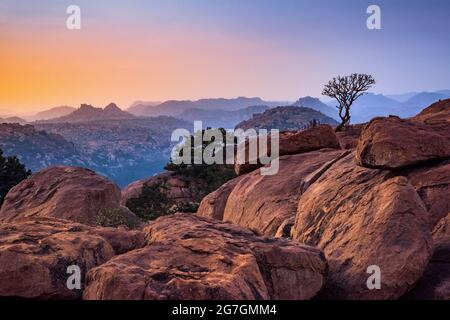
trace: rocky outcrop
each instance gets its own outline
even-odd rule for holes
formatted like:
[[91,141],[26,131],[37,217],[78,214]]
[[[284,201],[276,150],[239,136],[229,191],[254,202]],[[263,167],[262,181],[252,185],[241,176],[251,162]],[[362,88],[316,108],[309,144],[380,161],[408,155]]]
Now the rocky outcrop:
[[91,106],[92,105],[83,104],[77,109],[67,115],[56,118],[40,121],[46,123],[64,123],[83,122],[87,122],[99,120],[109,120],[134,119],[135,116],[127,112],[122,110],[114,103],[109,103],[104,109]]
[[96,174],[92,171],[83,168],[58,166],[45,169],[33,175],[10,190],[6,197],[0,212],[0,221],[6,222],[19,221],[23,219],[42,217],[50,217],[64,219],[93,225],[97,223],[97,216],[106,210],[120,208],[120,191],[117,186],[102,176]]
[[447,134],[450,130],[449,126],[450,122],[450,98],[445,100],[439,101],[422,110],[419,114],[409,120],[413,121],[420,122],[427,125],[447,131]]
[[[425,206],[412,185],[403,177],[392,177],[389,171],[363,168],[356,165],[353,153],[337,162],[328,170],[300,197],[295,225],[292,230],[292,238],[303,243],[321,248],[324,252],[329,263],[329,275],[326,286],[321,293],[322,298],[347,299],[395,299],[400,297],[415,284],[425,270],[432,251],[428,217]],[[365,283],[370,275],[366,272],[370,266],[378,266],[381,271],[381,290],[369,290]]]
[[32,125],[21,125],[17,123],[11,124],[5,124],[0,121],[0,147],[4,152],[5,156],[17,156],[24,165],[29,169],[35,172],[47,167],[57,165],[83,166],[87,166],[89,162],[84,159],[82,155],[72,142],[58,134],[50,133],[38,129]]
[[323,285],[326,273],[326,263],[320,250],[284,240],[277,240],[261,237],[253,232],[233,225],[188,214],[178,214],[160,218],[145,229],[148,245],[144,248],[132,251],[117,257],[98,267],[90,270],[87,276],[87,285],[84,295],[85,299],[205,299],[308,299],[313,297]]
[[[0,297],[7,297],[37,299],[77,299],[81,298],[85,275],[88,270],[105,262],[117,254],[141,247],[145,244],[142,232],[121,230],[106,228],[95,228],[65,220],[41,218],[25,221],[0,224]],[[81,290],[70,290],[67,286],[67,281],[70,275],[68,271],[68,266],[79,266],[81,273]]]
[[371,168],[397,169],[420,164],[432,160],[450,157],[450,133],[435,127],[414,121],[403,120],[395,116],[391,116],[387,118],[374,118],[364,129],[359,139],[356,154],[356,158],[359,164]]
[[[291,131],[281,132],[279,135],[279,156],[298,154],[327,148],[340,149],[340,143],[333,129],[329,126],[325,125],[321,125],[313,128],[301,131]],[[235,167],[235,171],[238,176],[255,170],[261,167],[262,165],[258,160],[253,157],[250,157],[249,152],[250,149],[249,144],[250,144],[249,139],[253,140],[258,138],[250,137],[245,143],[241,143],[238,147],[238,151],[245,147],[245,163],[240,163],[236,162]],[[267,154],[270,154],[271,150],[271,141],[270,136],[267,139]]]
[[[223,211],[223,220],[230,222],[255,230],[268,236],[275,236],[279,227],[285,220],[295,216],[297,211],[298,199],[303,191],[301,187],[311,183],[309,175],[317,170],[327,163],[339,158],[346,152],[344,151],[335,151],[328,149],[317,151],[309,153],[285,156],[280,157],[280,166],[278,174],[272,175],[261,175],[258,170],[241,177],[229,195]],[[219,195],[222,191],[226,193],[225,189],[217,190]]]
[[[305,128],[312,122],[337,126],[338,122],[334,119],[312,108],[300,106],[283,106],[266,110],[262,113],[255,113],[251,119],[243,121],[236,126],[236,128],[240,128],[245,130],[252,129],[268,129],[266,130],[277,129],[281,131],[290,130],[297,130]],[[330,107],[325,106],[326,108]]]

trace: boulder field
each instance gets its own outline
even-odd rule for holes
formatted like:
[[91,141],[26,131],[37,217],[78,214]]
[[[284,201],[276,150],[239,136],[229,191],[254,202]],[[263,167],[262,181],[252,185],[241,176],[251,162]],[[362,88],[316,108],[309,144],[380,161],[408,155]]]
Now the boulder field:
[[[325,125],[298,132],[280,134],[280,168],[277,175],[260,175],[260,165],[237,168],[238,176],[204,198],[196,214],[181,213],[162,217],[131,230],[125,227],[107,228],[98,225],[97,216],[105,210],[118,210],[129,217],[134,215],[123,207],[128,198],[136,195],[148,179],[133,183],[122,192],[104,177],[82,168],[52,167],[36,173],[10,190],[0,210],[0,298],[51,299],[252,299],[450,299],[450,155],[448,150],[450,135],[450,99],[432,105],[413,118],[401,119],[396,117],[376,118],[368,123],[336,134]],[[191,183],[170,173],[163,175],[175,199],[189,200]],[[67,288],[68,266],[78,266],[81,273],[81,289]],[[368,285],[374,276],[380,287]]]
[[[359,126],[337,134],[342,150],[323,149],[281,157],[279,174],[272,176],[263,176],[256,170],[238,177],[204,198],[197,213],[202,216],[216,218],[238,224],[269,236],[285,237],[323,250],[329,265],[329,274],[325,285],[317,297],[324,299],[397,299],[403,297],[420,297],[441,298],[450,295],[448,259],[448,237],[441,235],[449,230],[446,223],[442,226],[450,211],[450,99],[436,103],[425,109],[418,116],[408,119],[401,119],[397,117],[375,118],[363,127]],[[369,290],[365,281],[370,277],[367,271],[370,266],[378,266],[381,272],[381,289]],[[308,134],[314,134],[314,127]]]

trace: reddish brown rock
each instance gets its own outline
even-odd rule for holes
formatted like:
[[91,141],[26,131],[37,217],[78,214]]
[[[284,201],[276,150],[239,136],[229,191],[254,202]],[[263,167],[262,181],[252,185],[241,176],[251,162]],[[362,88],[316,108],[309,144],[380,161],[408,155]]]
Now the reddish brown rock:
[[90,170],[81,168],[60,166],[45,169],[33,175],[10,190],[6,197],[0,212],[0,221],[7,222],[17,221],[30,218],[47,217],[59,218],[89,224],[96,224],[97,217],[101,211],[120,208],[120,191],[116,185],[102,176],[96,174]]
[[433,126],[423,124],[416,121],[403,120],[395,116],[391,116],[387,118],[374,118],[364,129],[359,139],[356,153],[356,157],[358,164],[371,168],[396,169],[417,165],[432,160],[450,157],[450,132],[447,136],[444,131]]
[[448,161],[440,164],[436,164],[432,166],[415,168],[407,171],[406,176],[415,188],[425,205],[429,214],[430,230],[432,230],[440,220],[450,214],[450,162]]
[[360,137],[364,125],[351,125],[353,126],[346,127],[341,131],[337,132],[336,134],[339,140],[341,148],[344,149],[355,149],[357,146],[359,137]]
[[183,300],[214,299],[310,299],[321,289],[326,273],[326,263],[320,250],[285,240],[275,240],[258,236],[253,232],[233,225],[188,214],[179,214],[160,218],[146,228],[148,246],[116,257],[89,272],[87,276],[87,285],[84,295],[84,299],[179,299]]
[[89,231],[88,233],[100,236],[106,240],[110,244],[114,251],[116,255],[122,254],[129,251],[139,248],[143,247],[145,244],[145,237],[143,232],[138,230],[128,230],[122,227],[117,228],[96,228]]
[[[321,293],[321,298],[346,299],[395,299],[400,297],[415,284],[425,270],[432,251],[431,235],[429,229],[428,214],[421,199],[405,177],[393,177],[389,171],[367,169],[356,165],[354,159],[354,155],[350,154],[337,162],[315,182],[308,189],[300,198],[296,220],[292,233],[293,239],[306,244],[318,247],[324,251],[329,264],[329,274],[326,286]],[[374,265],[381,269],[381,290],[368,290],[366,283],[368,277],[367,268]]]
[[283,221],[295,215],[297,211],[298,201],[302,191],[301,187],[307,183],[310,174],[321,167],[325,164],[338,158],[345,152],[343,151],[331,151],[326,149],[308,153],[280,157],[280,166],[278,174],[261,176],[259,170],[250,173],[242,177],[228,197],[223,215],[223,220],[237,224],[241,226],[255,230],[268,236],[274,236]]
[[448,133],[450,130],[449,123],[450,125],[450,99],[446,99],[435,103],[426,108],[416,116],[409,120],[420,122],[430,126],[444,130]]
[[[279,156],[288,155],[299,154],[326,148],[340,149],[339,141],[331,126],[324,125],[301,131],[291,131],[281,132],[279,136]],[[263,165],[259,163],[252,164],[251,162],[258,162],[257,159],[249,158],[249,142],[248,139],[245,143],[245,152],[246,154],[245,163],[235,163],[235,171],[238,176],[255,170],[261,167]],[[268,137],[267,150],[268,148],[268,154],[270,154],[271,139]],[[242,143],[238,146],[238,150],[244,147],[244,143]],[[249,138],[253,140],[257,138]]]
[[241,176],[231,180],[224,184],[220,188],[203,198],[201,202],[197,211],[197,215],[214,219],[223,220],[223,215],[228,198],[230,194],[235,187],[241,179]]
[[[142,232],[107,228],[95,228],[65,220],[42,218],[18,222],[0,224],[0,297],[8,297],[38,299],[77,299],[81,298],[85,275],[88,270],[105,262],[117,254],[144,246],[144,236]],[[82,279],[81,284],[81,290],[69,290],[66,284],[68,277],[67,268],[72,265],[76,265],[80,267]]]
[[415,288],[405,296],[403,297],[404,299],[425,300],[450,300],[450,213],[448,216],[440,221],[433,232],[434,253],[422,277]]

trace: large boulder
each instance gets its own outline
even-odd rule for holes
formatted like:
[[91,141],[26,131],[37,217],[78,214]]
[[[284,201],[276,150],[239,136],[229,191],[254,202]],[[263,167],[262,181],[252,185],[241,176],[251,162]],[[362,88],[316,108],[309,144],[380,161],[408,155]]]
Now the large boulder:
[[0,221],[7,222],[18,221],[24,219],[42,217],[50,217],[64,219],[92,225],[97,224],[97,219],[100,213],[110,210],[120,209],[120,191],[116,185],[104,177],[97,174],[90,170],[81,168],[59,166],[45,169],[33,175],[10,190],[6,197],[0,212]]
[[197,215],[214,219],[223,220],[223,216],[227,201],[230,194],[242,178],[243,177],[238,177],[229,181],[220,187],[220,188],[204,197],[201,202],[197,211]]
[[[346,299],[395,299],[400,297],[415,284],[422,274],[426,267],[432,252],[431,233],[429,229],[429,218],[425,206],[413,187],[405,177],[395,177],[388,171],[364,168],[356,165],[353,153],[338,161],[312,184],[300,198],[296,219],[292,232],[293,239],[308,245],[316,246],[324,251],[329,264],[329,274],[326,286],[321,293],[321,298]],[[370,274],[366,273],[370,266],[378,266],[381,271],[381,289],[370,290],[366,284]]]
[[[332,127],[327,125],[322,125],[301,131],[287,131],[279,133],[279,156],[298,154],[326,148],[340,149],[340,143]],[[238,151],[245,147],[245,163],[235,163],[235,171],[238,176],[255,170],[263,166],[258,160],[259,156],[259,150],[256,155],[256,158],[249,155],[250,146],[250,141],[253,141],[259,138],[251,137],[244,142],[238,145]],[[271,139],[269,135],[267,139],[267,145],[268,155],[271,151]],[[259,140],[256,140],[256,144],[259,148]]]
[[316,295],[324,283],[327,267],[326,262],[320,250],[285,240],[278,240],[261,237],[249,230],[243,229],[237,226],[188,214],[179,214],[160,218],[146,228],[148,245],[144,248],[132,251],[114,258],[99,267],[90,270],[87,276],[87,285],[84,295],[84,299],[170,299],[185,300],[208,299],[309,299]]
[[431,160],[442,159],[450,157],[450,132],[443,130],[441,126],[435,127],[415,121],[403,120],[395,116],[391,116],[386,118],[375,118],[365,127],[359,139],[356,151],[356,158],[358,163],[363,166],[371,168],[396,169],[417,165]]
[[[328,149],[302,154],[284,156],[280,157],[279,172],[274,175],[261,175],[258,170],[241,177],[229,195],[226,202],[223,213],[223,220],[237,224],[257,231],[268,236],[275,236],[279,227],[283,224],[284,221],[296,215],[299,197],[306,187],[304,187],[312,183],[309,175],[328,163],[335,161],[341,157],[345,152],[341,150],[337,151]],[[222,190],[217,192],[220,196]]]
[[[85,275],[89,269],[104,263],[116,254],[144,246],[144,237],[141,232],[121,230],[106,228],[95,228],[68,221],[56,219],[40,218],[41,219],[0,224],[0,297],[7,297],[37,299],[77,299],[81,298]],[[69,290],[66,283],[71,274],[67,274],[68,266],[77,265],[81,271],[81,290]]]

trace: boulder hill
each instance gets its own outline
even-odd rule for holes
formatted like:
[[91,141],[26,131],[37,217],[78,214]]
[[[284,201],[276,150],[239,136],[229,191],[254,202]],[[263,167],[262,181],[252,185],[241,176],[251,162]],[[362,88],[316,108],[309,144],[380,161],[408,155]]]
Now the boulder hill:
[[[246,167],[239,175],[203,199],[197,214],[178,214],[162,217],[135,230],[95,226],[95,216],[104,208],[120,208],[126,198],[141,187],[141,181],[121,194],[118,188],[105,178],[85,169],[66,167],[49,168],[35,174],[12,189],[0,211],[0,297],[43,299],[349,299],[450,299],[450,99],[432,105],[413,118],[401,119],[396,117],[376,118],[367,124],[336,135],[325,125],[281,136],[280,169],[278,175],[260,176],[260,166]],[[82,271],[82,291],[70,291],[65,287],[67,265],[78,264]],[[378,266],[381,271],[381,290],[368,290],[366,283],[368,266]],[[186,192],[185,183],[170,175],[172,188]]]

